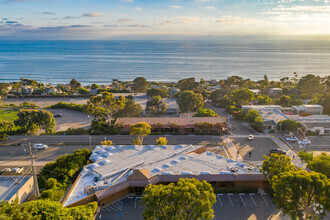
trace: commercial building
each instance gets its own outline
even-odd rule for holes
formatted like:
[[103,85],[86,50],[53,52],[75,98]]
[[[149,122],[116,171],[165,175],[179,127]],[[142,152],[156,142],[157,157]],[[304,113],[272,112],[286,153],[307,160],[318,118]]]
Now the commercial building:
[[179,106],[177,102],[177,99],[175,98],[166,98],[162,99],[162,102],[166,104],[167,108],[166,110],[166,114],[171,115],[178,115],[179,113]]
[[0,202],[2,201],[6,201],[13,202],[16,198],[20,204],[26,201],[33,191],[34,187],[33,186],[33,177],[31,176],[0,176]]
[[299,113],[303,112],[311,114],[315,114],[322,115],[323,113],[323,106],[319,105],[302,105],[300,106],[292,106],[292,109],[295,114],[301,114]]
[[330,116],[326,115],[315,115],[305,116],[293,115],[289,115],[288,117],[293,120],[295,120],[302,123],[308,133],[313,133],[317,135],[330,135]]
[[262,110],[274,110],[276,109],[280,111],[282,107],[279,105],[242,105],[242,109],[245,110],[259,110],[257,111]]
[[137,117],[133,118],[118,118],[115,123],[118,127],[121,127],[123,132],[129,131],[130,125],[135,124],[141,122],[147,122],[151,126],[153,131],[160,131],[164,133],[192,134],[199,133],[201,129],[198,125],[205,124],[215,125],[213,127],[209,126],[210,127],[204,126],[204,132],[226,132],[227,125],[224,118],[220,117]]
[[181,178],[195,178],[199,180],[206,180],[214,186],[248,186],[258,187],[265,181],[265,177],[258,168],[206,151],[206,146],[188,145],[168,145],[164,146],[152,145],[117,145],[113,146],[97,146],[90,157],[92,164],[85,166],[68,192],[62,201],[65,207],[71,207],[89,203],[96,200],[101,208],[106,205],[129,195],[142,195],[144,187],[150,184],[166,184],[172,182],[176,182]]

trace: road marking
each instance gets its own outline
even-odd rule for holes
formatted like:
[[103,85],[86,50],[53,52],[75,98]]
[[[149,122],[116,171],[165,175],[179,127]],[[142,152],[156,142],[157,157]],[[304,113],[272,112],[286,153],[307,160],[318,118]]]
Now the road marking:
[[229,199],[232,206],[233,207],[234,207],[233,203],[230,197],[230,196],[234,195],[232,193],[228,193],[227,195]]
[[242,196],[246,194],[243,193],[240,193],[239,196],[241,200],[243,203],[244,207],[246,207],[246,205],[242,197]]
[[135,204],[134,208],[138,207],[137,206],[137,202],[139,198],[140,199],[143,197],[136,197],[135,200]]
[[217,194],[218,200],[220,203],[221,207],[223,207],[223,205],[221,201],[220,196],[224,195],[222,194]]
[[254,193],[250,193],[249,195],[255,206],[258,207],[252,196],[256,194]]
[[261,196],[266,204],[268,205],[266,206],[269,206],[268,202],[266,200],[263,196],[264,195],[266,195],[266,193],[261,193]]

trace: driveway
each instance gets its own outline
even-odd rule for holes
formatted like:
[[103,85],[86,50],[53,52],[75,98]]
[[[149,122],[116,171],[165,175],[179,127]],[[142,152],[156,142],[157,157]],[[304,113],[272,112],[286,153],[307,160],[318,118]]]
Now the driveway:
[[58,131],[64,131],[68,129],[69,128],[84,128],[88,129],[90,126],[93,119],[93,116],[89,116],[88,114],[81,112],[71,110],[63,109],[46,109],[53,113],[61,113],[63,117],[59,117],[55,118],[56,123],[55,130]]

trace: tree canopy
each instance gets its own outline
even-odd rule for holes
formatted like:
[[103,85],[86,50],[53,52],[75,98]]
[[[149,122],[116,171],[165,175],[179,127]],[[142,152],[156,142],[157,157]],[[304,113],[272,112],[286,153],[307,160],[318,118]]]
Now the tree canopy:
[[285,120],[279,121],[277,125],[278,129],[279,130],[284,131],[288,131],[295,132],[299,129],[297,128],[301,128],[304,126],[301,123],[291,119],[287,119]]
[[38,132],[39,128],[43,129],[46,133],[47,134],[52,131],[55,127],[56,123],[52,113],[48,111],[44,110],[20,110],[18,114],[17,113],[18,118],[19,119],[15,121],[15,125],[20,126],[23,131],[34,134]]
[[81,89],[81,83],[77,81],[77,80],[73,78],[70,82],[70,87],[73,92],[77,92],[80,87]]
[[147,92],[147,90],[150,86],[150,82],[149,82],[143,77],[138,77],[133,80],[133,84],[132,88],[133,92],[139,92],[143,93]]
[[193,117],[218,117],[220,116],[216,114],[213,110],[209,109],[199,108],[197,112]]
[[201,181],[194,179],[187,179],[181,179],[176,183],[171,183],[167,185],[148,185],[145,189],[145,194],[142,198],[142,203],[145,207],[143,214],[144,219],[209,219],[214,219],[214,212],[212,208],[216,201],[216,197],[211,185],[205,181]]
[[126,98],[125,100],[125,104],[124,108],[119,110],[118,112],[114,114],[114,117],[138,117],[142,115],[143,110],[140,104],[136,103],[135,102],[134,100]]
[[165,98],[169,95],[167,95],[167,91],[164,89],[154,88],[152,88],[147,91],[147,96],[151,97],[156,96],[162,96],[160,97]]
[[195,81],[195,78],[186,78],[188,79],[183,79],[178,81],[178,86],[182,92],[183,91],[188,90],[192,90],[197,89],[197,88],[199,84],[199,83]]
[[185,113],[186,112],[190,112],[195,111],[202,107],[204,107],[204,102],[202,94],[198,93],[196,93],[193,91],[187,90],[182,92],[181,91],[178,102],[179,106],[181,112]]
[[[109,125],[111,125],[111,120],[114,114],[118,112],[120,110],[124,108],[125,104],[125,98],[124,96],[120,96],[117,98],[114,97],[113,93],[106,92],[102,92],[100,96],[94,96],[90,97],[90,99],[87,104],[87,107],[92,114],[97,115],[101,115],[105,116],[108,120]],[[102,106],[102,109],[98,108]]]
[[146,122],[139,122],[141,123],[132,124],[130,127],[129,131],[131,136],[136,135],[139,141],[139,143],[143,144],[143,141],[144,137],[148,136],[151,132],[151,126]]

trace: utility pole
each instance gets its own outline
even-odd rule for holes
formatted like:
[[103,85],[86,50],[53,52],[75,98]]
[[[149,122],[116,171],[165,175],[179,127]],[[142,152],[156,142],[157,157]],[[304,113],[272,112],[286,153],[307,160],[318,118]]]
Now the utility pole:
[[31,147],[31,143],[28,144],[29,148],[30,158],[31,164],[31,168],[33,172],[33,176],[35,189],[35,194],[38,198],[40,196],[38,184],[37,179],[37,174],[35,164],[35,159],[36,159],[33,155],[32,149]]

